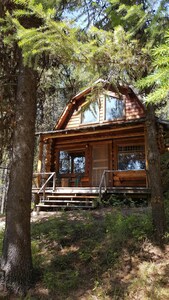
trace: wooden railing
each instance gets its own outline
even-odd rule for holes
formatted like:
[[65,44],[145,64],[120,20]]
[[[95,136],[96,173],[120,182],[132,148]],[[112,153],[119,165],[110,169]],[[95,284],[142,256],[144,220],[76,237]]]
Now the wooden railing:
[[[125,187],[126,185],[127,187],[126,182],[130,182],[130,184],[132,185],[128,185],[133,187],[141,186],[148,187],[147,177],[146,172],[146,170],[104,170],[100,181],[99,189],[99,193],[100,197],[102,196],[102,192],[104,189],[104,193],[106,191],[108,186],[110,187],[110,181],[111,183],[111,187],[118,186]],[[111,177],[107,178],[107,174],[112,174]]]
[[[51,179],[53,180],[52,183],[52,187],[53,191],[55,190],[56,180],[56,173],[54,172],[45,172],[43,173],[33,173],[33,181],[35,184],[36,186],[32,188],[33,190],[36,189],[38,194],[40,194],[43,190],[43,199],[45,199],[46,191],[47,184],[48,184]],[[35,179],[36,177],[36,182],[34,182],[34,177]],[[44,179],[44,181],[42,184],[42,179]]]
[[107,189],[106,177],[106,173],[112,173],[113,175],[114,171],[115,170],[104,170],[102,174],[99,186],[99,195],[101,198],[102,194],[102,188],[104,183],[104,191],[108,190]]

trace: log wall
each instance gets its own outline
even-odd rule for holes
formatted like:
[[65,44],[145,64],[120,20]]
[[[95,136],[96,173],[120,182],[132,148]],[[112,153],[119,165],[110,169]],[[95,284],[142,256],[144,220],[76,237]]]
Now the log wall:
[[[97,148],[98,150],[101,149],[103,144],[107,144],[109,146],[105,152],[105,159],[109,161],[106,169],[115,170],[114,173],[109,174],[107,181],[108,186],[114,186],[121,187],[125,186],[138,187],[143,187],[147,186],[146,175],[146,170],[117,171],[118,167],[118,146],[124,145],[132,146],[143,145],[145,146],[144,130],[144,126],[137,128],[131,128],[123,132],[124,137],[122,139],[119,135],[115,136],[113,133],[106,136],[100,133],[100,135],[93,136],[92,140],[88,140],[86,136],[79,137],[78,142],[74,143],[72,138],[67,140],[62,138],[62,140],[54,139],[53,146],[52,148],[48,146],[51,145],[51,141],[47,143],[48,147],[47,156],[47,171],[49,171],[49,159],[51,159],[54,163],[51,171],[55,171],[59,175],[59,151],[72,151],[76,152],[81,150],[85,152],[85,159],[86,157],[85,166],[85,174],[81,177],[79,182],[76,179],[80,176],[77,174],[64,174],[60,175],[59,181],[61,177],[67,179],[67,184],[70,186],[77,186],[77,181],[79,186],[86,187],[90,187],[94,186],[93,175],[94,177],[93,171],[96,167],[93,163],[93,150]],[[101,177],[102,171],[102,165],[100,165],[100,174],[97,175]],[[102,161],[104,158],[104,152],[102,155]],[[100,181],[98,179],[97,186],[98,186]],[[97,167],[99,173],[99,164]],[[61,181],[57,183],[60,185]],[[51,150],[53,151],[51,154]]]

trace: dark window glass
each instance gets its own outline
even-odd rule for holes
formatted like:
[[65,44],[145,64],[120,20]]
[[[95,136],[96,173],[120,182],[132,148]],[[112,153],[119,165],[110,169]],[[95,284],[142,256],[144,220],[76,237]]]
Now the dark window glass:
[[118,149],[118,169],[121,170],[140,170],[145,169],[145,155],[144,146],[140,145],[137,146],[119,146]]
[[59,160],[59,173],[62,174],[67,174],[71,173],[80,174],[85,172],[85,153],[83,152],[77,152],[75,153],[67,151],[60,151]]
[[105,119],[108,120],[113,120],[121,118],[124,116],[124,101],[116,98],[115,97],[106,95],[105,112]]

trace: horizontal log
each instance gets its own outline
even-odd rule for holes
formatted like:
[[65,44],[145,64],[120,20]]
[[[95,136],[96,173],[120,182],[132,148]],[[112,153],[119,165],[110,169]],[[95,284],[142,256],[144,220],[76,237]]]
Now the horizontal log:
[[113,179],[114,181],[119,180],[121,182],[128,180],[129,181],[137,181],[146,180],[146,179],[145,175],[143,179],[143,177],[135,176],[136,177],[123,176],[119,177],[121,176],[114,176]]
[[146,182],[138,181],[127,181],[127,180],[122,182],[118,181],[114,182],[114,186],[117,187],[146,187]]
[[137,177],[135,176],[140,177],[146,177],[146,171],[144,170],[129,170],[127,171],[114,171],[113,174],[119,177],[127,177],[131,178],[132,177]]

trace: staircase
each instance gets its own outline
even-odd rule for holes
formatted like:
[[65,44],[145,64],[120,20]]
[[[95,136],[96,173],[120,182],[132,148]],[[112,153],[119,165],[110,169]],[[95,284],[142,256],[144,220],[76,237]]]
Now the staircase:
[[36,205],[37,213],[38,213],[42,210],[48,211],[55,210],[66,210],[85,209],[92,209],[96,207],[97,200],[98,196],[90,194],[76,194],[78,193],[72,194],[73,193],[67,194],[52,194],[48,193],[50,194],[46,194],[46,199],[40,199],[40,203]]
[[98,197],[99,197],[99,188],[77,187],[60,187],[56,185],[56,176],[55,172],[47,172],[43,173],[33,173],[33,179],[32,192],[36,198],[36,206],[37,214],[41,210],[49,211],[62,209],[66,210],[81,209],[91,209],[96,207]]

